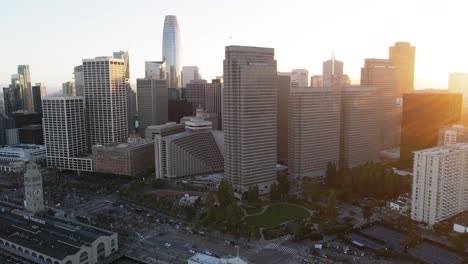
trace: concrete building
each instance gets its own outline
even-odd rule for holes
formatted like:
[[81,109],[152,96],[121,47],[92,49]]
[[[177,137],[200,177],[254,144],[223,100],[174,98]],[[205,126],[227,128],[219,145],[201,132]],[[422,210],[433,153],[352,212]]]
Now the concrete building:
[[117,59],[110,57],[98,57],[94,59],[84,59],[83,64],[86,118],[88,133],[87,132],[89,146],[100,144],[109,144],[122,142],[126,142],[128,137],[127,112],[126,87],[126,67],[124,59]]
[[72,81],[69,81],[62,83],[62,94],[65,95],[72,96],[76,96],[75,83]]
[[54,217],[47,214],[34,215],[10,204],[0,202],[0,222],[2,227],[0,231],[0,249],[20,258],[26,263],[76,264],[94,264],[101,263],[118,251],[118,234],[113,232],[80,223],[63,218]]
[[290,85],[292,86],[297,87],[307,87],[309,86],[308,81],[309,83],[309,74],[308,70],[304,69],[293,69],[291,72],[291,83],[295,83]]
[[341,94],[339,90],[335,88],[312,89],[308,88],[293,88],[289,100],[289,115],[288,119],[289,123],[289,148],[289,173],[294,177],[300,178],[305,177],[316,177],[324,175],[329,161],[339,165],[340,159],[340,139],[341,107]]
[[1,148],[0,149],[0,161],[18,161],[31,162],[35,162],[46,159],[46,150],[45,146],[41,145],[18,144],[16,145],[11,145]]
[[318,88],[323,87],[323,76],[321,75],[313,75],[312,77],[311,75],[310,86],[313,88]]
[[381,115],[379,111],[380,107],[380,93],[375,87],[351,86],[349,87],[344,87],[342,91],[342,111],[341,134],[341,140],[340,161],[347,163],[350,168],[369,161],[375,160],[379,158],[381,125]]
[[414,92],[414,78],[415,56],[415,47],[408,42],[396,42],[394,46],[389,47],[389,59],[397,69],[397,96],[402,97],[404,93]]
[[443,92],[434,92],[423,91],[403,94],[403,102],[400,151],[400,160],[403,166],[410,167],[414,164],[412,161],[413,157],[412,152],[419,150],[434,147],[438,144],[439,127],[448,125],[459,124],[461,120],[462,102],[462,95]]
[[145,61],[145,78],[148,79],[155,79],[162,80],[166,79],[166,62],[164,61]]
[[397,81],[396,76],[397,70],[393,63],[385,59],[376,59],[365,59],[365,64],[363,68],[361,68],[361,85],[366,86],[375,87],[378,91],[380,99],[380,107],[379,112],[381,113],[380,124],[381,122],[380,131],[380,150],[391,149],[396,147],[400,144],[397,141],[400,128],[397,116],[398,112],[396,100],[397,96]]
[[193,115],[196,113],[197,108],[201,107],[208,113],[215,113],[219,119],[215,122],[213,128],[217,130],[222,130],[222,99],[221,93],[222,86],[220,80],[214,78],[210,84],[203,80],[194,81],[186,85],[186,98],[188,102],[192,103]]
[[138,118],[140,135],[144,137],[145,130],[148,126],[155,125],[160,125],[166,123],[168,119],[168,94],[166,80],[150,79],[144,78],[146,79],[137,79],[137,88],[138,102],[139,114]]
[[84,77],[83,66],[81,65],[79,65],[74,67],[74,71],[73,73],[74,77],[75,89],[75,95],[78,96],[84,96]]
[[455,124],[455,125],[444,126],[439,128],[438,142],[438,146],[455,144],[458,143],[467,143],[468,141],[468,127],[464,127],[464,126],[459,124]]
[[42,113],[42,96],[43,98],[46,94],[46,88],[44,84],[42,83],[36,83],[36,85],[34,86],[32,86],[32,94],[33,100],[34,112],[38,113]]
[[92,149],[94,161],[94,171],[98,172],[132,176],[143,176],[152,173],[154,170],[154,140],[137,140],[136,142],[130,143],[117,143],[103,146],[101,145],[95,145]]
[[167,84],[169,88],[181,88],[181,74],[182,60],[181,39],[181,35],[178,22],[177,17],[173,15],[167,15],[165,18],[163,32],[162,53],[162,57],[166,64],[166,76]]
[[198,66],[183,66],[182,69],[182,87],[184,87],[192,81],[196,81],[201,79],[201,74]]
[[229,258],[220,258],[203,254],[202,253],[198,253],[193,256],[187,261],[187,264],[247,264],[247,262],[246,262],[239,257]]
[[[468,73],[450,73],[449,77],[448,88],[449,92],[454,93],[461,93],[463,94],[463,98],[468,98]],[[463,105],[467,105],[467,100],[463,100],[465,101]]]
[[[175,133],[180,130],[180,125],[173,124],[169,124],[156,127],[148,128],[147,133],[153,129],[155,152],[155,174],[157,179],[162,179],[179,180],[185,177],[205,173],[219,172],[223,170],[223,158],[216,134],[221,132],[211,130],[211,122],[205,120],[199,117],[194,117],[189,121],[185,121],[187,131]],[[160,134],[155,133],[158,129]]]
[[17,128],[11,128],[9,129],[5,129],[6,140],[6,144],[9,145],[19,144],[19,129]]
[[288,108],[289,104],[288,99],[290,95],[291,85],[291,80],[290,76],[277,74],[277,79],[277,161],[286,162],[288,161]]
[[127,116],[128,130],[128,134],[130,135],[135,132],[136,127],[137,111],[137,96],[135,91],[128,85],[126,88],[127,102]]
[[274,49],[242,46],[227,46],[225,50],[224,70],[223,121],[223,128],[225,139],[224,153],[225,161],[225,175],[233,185],[236,192],[241,193],[248,190],[249,186],[257,185],[261,193],[268,193],[272,183],[276,181],[277,133],[277,86],[276,82],[277,72],[277,65],[274,56]]
[[89,149],[87,143],[85,114],[83,97],[75,96],[64,96],[60,97],[43,97],[43,117],[44,139],[47,150],[47,163],[48,167],[63,169],[82,171],[92,171],[93,167],[91,158],[84,157]]
[[450,145],[415,151],[414,156],[412,193],[412,203],[411,218],[416,221],[420,221],[426,223],[430,226],[464,211],[468,210],[468,194],[466,191],[468,188],[468,176],[467,172],[468,164],[468,144],[464,143],[459,143],[454,145]]

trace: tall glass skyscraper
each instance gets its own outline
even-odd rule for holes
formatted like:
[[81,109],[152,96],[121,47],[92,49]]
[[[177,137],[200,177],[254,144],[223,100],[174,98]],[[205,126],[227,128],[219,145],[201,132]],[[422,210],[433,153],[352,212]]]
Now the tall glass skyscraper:
[[179,27],[177,17],[173,15],[167,15],[165,18],[163,33],[162,56],[166,63],[166,75],[167,83],[169,88],[181,88],[181,69],[182,63],[181,44],[181,40]]

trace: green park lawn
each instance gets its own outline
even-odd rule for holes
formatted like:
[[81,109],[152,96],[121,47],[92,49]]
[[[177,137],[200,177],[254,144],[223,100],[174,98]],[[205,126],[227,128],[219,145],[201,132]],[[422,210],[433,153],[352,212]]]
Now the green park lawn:
[[274,227],[282,223],[293,220],[306,218],[311,215],[309,213],[306,209],[295,205],[285,204],[279,204],[277,205],[273,205],[266,209],[262,214],[254,216],[249,216],[245,218],[246,222],[252,225],[255,225],[259,227],[268,228]]
[[240,207],[244,208],[247,214],[247,215],[251,215],[260,213],[263,209],[260,207],[244,206],[242,206]]

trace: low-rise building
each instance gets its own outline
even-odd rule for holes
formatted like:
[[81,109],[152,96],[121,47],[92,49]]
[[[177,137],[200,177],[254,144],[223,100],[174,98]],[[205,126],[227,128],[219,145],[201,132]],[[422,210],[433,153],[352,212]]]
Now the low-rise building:
[[46,147],[43,145],[21,144],[17,144],[15,145],[11,145],[6,147],[0,148],[0,160],[5,161],[24,161],[24,162],[44,160],[46,157]]
[[193,207],[195,204],[198,199],[199,201],[199,196],[190,196],[189,194],[185,194],[180,200],[179,202],[179,206],[186,207]]
[[0,202],[0,249],[35,263],[68,264],[95,264],[102,261],[118,250],[118,234],[113,232],[72,221],[43,214],[41,215],[34,215],[11,206],[11,205]]
[[144,140],[142,139],[127,143],[118,143],[102,146],[104,145],[96,145],[92,148],[95,165],[95,171],[98,172],[109,173],[132,176],[141,176],[154,171],[154,140]]

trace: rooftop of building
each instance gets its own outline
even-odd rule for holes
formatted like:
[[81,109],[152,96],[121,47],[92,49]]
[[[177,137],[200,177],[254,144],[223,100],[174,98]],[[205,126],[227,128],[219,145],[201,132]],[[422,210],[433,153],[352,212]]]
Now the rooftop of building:
[[127,150],[131,150],[135,148],[140,148],[138,147],[154,144],[154,142],[153,140],[145,139],[140,139],[132,142],[116,143],[115,143],[104,145],[96,145],[92,147],[95,148],[103,148],[112,149]]
[[26,144],[15,144],[13,145],[9,145],[2,148],[0,148],[0,151],[9,151],[26,150],[44,150],[46,149],[45,145]]
[[89,245],[100,237],[113,235],[114,233],[109,231],[67,220],[54,217],[45,213],[41,215],[32,215],[24,211],[19,210],[15,207],[6,203],[0,202],[0,238],[10,242],[46,255],[61,260],[70,255],[75,254],[85,245]]
[[415,153],[428,155],[435,156],[442,155],[446,154],[459,152],[464,151],[464,152],[468,151],[468,143],[456,143],[458,144],[445,145],[432,148],[425,149],[416,151],[413,152]]
[[62,95],[58,94],[60,95],[48,96],[42,97],[42,101],[51,100],[84,100],[84,97],[82,96],[73,96],[64,94]]
[[168,123],[160,125],[156,125],[148,126],[147,129],[155,129],[153,130],[162,129],[168,129],[172,128],[183,127],[183,125],[178,124],[174,122],[168,122]]

